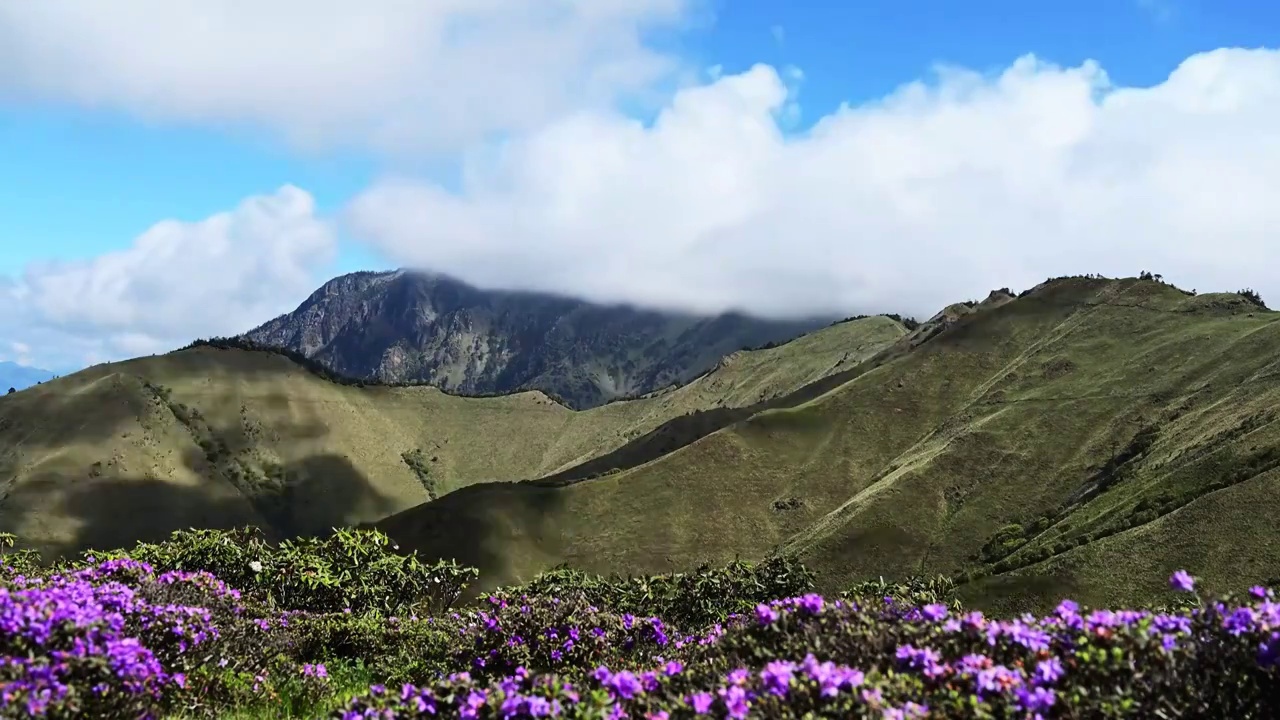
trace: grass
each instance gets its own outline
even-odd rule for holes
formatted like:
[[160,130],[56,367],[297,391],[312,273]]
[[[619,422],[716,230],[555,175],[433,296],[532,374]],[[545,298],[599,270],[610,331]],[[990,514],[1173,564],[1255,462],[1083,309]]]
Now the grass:
[[[490,485],[450,495],[382,521],[378,527],[428,556],[456,557],[508,582],[519,582],[560,561],[591,571],[662,572],[785,550],[815,569],[825,590],[872,578],[943,574],[962,578],[966,601],[1012,612],[1045,608],[1067,592],[1088,603],[1143,602],[1175,567],[1188,567],[1211,589],[1235,587],[1280,573],[1269,522],[1280,508],[1275,489],[1280,432],[1271,410],[1280,400],[1280,313],[1265,312],[1232,293],[1191,297],[1160,282],[1075,279],[1052,282],[1013,302],[954,309],[948,322],[916,331],[933,337],[920,345],[906,339],[823,393],[797,392],[669,452],[609,475],[553,487]],[[980,551],[1001,528],[1012,523],[1034,526],[1045,519],[1000,565],[984,561]],[[1122,463],[1117,462],[1142,429],[1149,429],[1146,448]],[[773,504],[793,497],[803,504],[782,513]]]
[[481,398],[452,396],[430,387],[354,387],[327,382],[277,354],[205,347],[95,367],[0,399],[0,525],[48,555],[63,555],[88,547],[115,547],[162,539],[176,528],[256,525],[279,537],[323,534],[331,527],[371,522],[471,484],[532,478],[566,469],[612,450],[678,416],[705,409],[746,404],[781,395],[875,353],[907,332],[896,321],[880,316],[833,326],[779,347],[733,354],[712,372],[680,388],[584,411],[573,411],[536,392]]

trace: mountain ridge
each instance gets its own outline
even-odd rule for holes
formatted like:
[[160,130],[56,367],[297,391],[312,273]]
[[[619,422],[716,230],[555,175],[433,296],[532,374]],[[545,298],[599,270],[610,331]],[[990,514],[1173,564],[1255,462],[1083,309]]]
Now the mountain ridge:
[[395,386],[339,379],[316,363],[298,364],[287,351],[242,349],[201,342],[174,353],[97,366],[0,400],[0,522],[52,557],[83,548],[127,545],[140,539],[157,540],[176,528],[258,524],[278,538],[374,520],[474,483],[535,477],[576,465],[650,430],[668,419],[716,403],[743,403],[793,388],[847,360],[852,363],[899,337],[906,329],[889,318],[876,317],[826,328],[790,345],[745,353],[687,385],[646,397],[575,411],[536,391],[476,398],[457,396],[429,385]]
[[[1173,563],[1201,574],[1209,587],[1241,584],[1279,575],[1268,518],[1280,509],[1280,369],[1280,317],[1243,292],[1196,295],[1152,279],[1055,278],[1018,294],[995,290],[984,300],[955,303],[910,328],[885,315],[837,323],[773,347],[728,354],[687,384],[587,409],[571,409],[536,391],[464,398],[429,385],[398,386],[343,378],[296,351],[203,343],[166,355],[100,366],[0,399],[0,523],[49,556],[161,538],[174,528],[256,524],[277,539],[351,525],[383,528],[405,548],[478,566],[489,583],[519,581],[563,562],[588,571],[645,573],[782,553],[801,558],[831,589],[876,576],[950,575],[974,606],[1016,611],[1043,607],[1064,591],[1096,603],[1144,601],[1162,590],[1137,578],[1162,577]],[[1238,557],[1228,560],[1209,536],[1226,532]]]
[[706,316],[655,311],[622,304],[602,305],[563,296],[535,292],[483,290],[444,275],[400,270],[346,274],[324,284],[296,309],[242,334],[260,344],[287,347],[347,376],[388,381],[422,381],[462,394],[478,395],[536,389],[547,391],[574,408],[590,408],[617,398],[635,396],[686,383],[711,369],[721,357],[734,351],[787,341],[828,324],[833,319],[766,320],[735,313]]
[[[981,310],[960,303],[885,350],[859,374],[825,393],[739,416],[690,441],[617,470],[556,485],[536,482],[482,485],[394,515],[376,524],[405,547],[474,564],[510,583],[562,562],[592,572],[660,572],[778,552],[793,554],[819,571],[830,589],[868,578],[940,573],[960,577],[970,601],[1011,611],[1048,607],[1066,590],[1093,602],[1126,602],[1160,593],[1160,588],[1132,578],[1162,577],[1169,564],[1199,568],[1211,585],[1231,586],[1278,574],[1264,517],[1239,507],[1241,516],[1205,515],[1188,538],[1151,544],[1134,538],[1235,494],[1252,492],[1250,511],[1275,505],[1250,487],[1280,486],[1280,425],[1263,412],[1280,394],[1280,373],[1273,371],[1280,316],[1237,292],[1196,295],[1151,280],[1071,278],[1050,282]],[[1223,527],[1238,535],[1239,560],[1207,568],[1202,559],[1219,547],[1203,537]],[[1195,464],[1195,472],[1147,462],[1146,447],[1165,448]],[[1134,570],[1121,581],[1105,572],[1111,562]],[[1225,379],[1217,385],[1199,382],[1207,375]]]

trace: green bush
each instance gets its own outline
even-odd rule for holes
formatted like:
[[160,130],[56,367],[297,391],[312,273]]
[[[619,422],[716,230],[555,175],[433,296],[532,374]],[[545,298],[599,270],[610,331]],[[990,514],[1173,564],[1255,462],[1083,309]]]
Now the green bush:
[[558,597],[572,592],[581,593],[586,602],[622,613],[659,617],[686,629],[702,628],[724,620],[731,614],[749,612],[756,604],[780,597],[789,597],[811,592],[814,586],[814,574],[798,562],[785,556],[774,556],[755,564],[737,561],[721,568],[704,564],[690,573],[676,573],[647,577],[601,577],[562,567],[542,574],[524,586],[499,590],[493,597],[509,601],[520,595],[532,597]]
[[89,560],[126,556],[149,564],[158,570],[207,571],[249,595],[282,610],[307,610],[313,612],[337,612],[349,609],[359,615],[372,609],[391,613],[408,611],[438,612],[451,607],[479,572],[448,561],[425,566],[414,554],[398,554],[389,537],[377,530],[339,529],[328,537],[287,540],[275,545],[269,544],[259,530],[247,527],[234,530],[177,530],[167,542],[156,544],[141,543],[133,549],[108,552],[90,552],[72,565]]

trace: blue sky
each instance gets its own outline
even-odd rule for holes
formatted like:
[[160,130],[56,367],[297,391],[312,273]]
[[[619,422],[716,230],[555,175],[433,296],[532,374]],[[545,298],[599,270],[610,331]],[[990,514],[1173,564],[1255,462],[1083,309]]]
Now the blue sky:
[[[228,290],[235,298],[218,295],[216,282],[189,288],[136,278],[139,273],[165,271],[156,258],[125,263],[113,272],[134,274],[129,281],[107,278],[108,267],[94,261],[109,253],[132,249],[138,237],[158,222],[170,219],[193,223],[234,209],[247,198],[270,194],[286,184],[302,189],[315,201],[313,216],[333,233],[333,255],[317,252],[315,263],[296,256],[279,295],[242,303],[234,322],[264,321],[252,314],[288,309],[306,294],[301,291],[332,275],[351,270],[409,265],[436,266],[480,283],[559,290],[600,299],[689,306],[710,311],[750,304],[752,297],[736,287],[734,277],[759,280],[777,265],[761,254],[758,264],[744,263],[733,277],[713,267],[714,253],[736,247],[731,227],[745,217],[682,221],[703,208],[741,205],[751,227],[772,228],[773,235],[753,238],[751,248],[785,244],[795,231],[796,217],[824,217],[824,224],[802,233],[807,236],[841,233],[834,208],[797,209],[812,201],[813,193],[782,202],[786,191],[740,180],[763,167],[783,167],[803,178],[840,176],[799,150],[784,158],[781,150],[754,145],[697,160],[696,152],[672,139],[616,166],[611,175],[571,187],[560,178],[574,175],[558,165],[566,155],[560,145],[585,114],[596,113],[625,139],[625,119],[609,109],[624,108],[649,123],[663,109],[675,117],[681,105],[672,99],[678,88],[728,86],[716,80],[736,75],[744,78],[738,91],[743,119],[759,119],[759,109],[774,102],[765,98],[780,82],[798,108],[799,123],[778,120],[782,137],[804,139],[817,121],[835,113],[843,103],[857,108],[880,100],[905,83],[928,78],[938,63],[979,71],[989,82],[1026,54],[1069,70],[1096,60],[1113,86],[1144,88],[1161,84],[1186,59],[1221,48],[1263,48],[1280,36],[1280,9],[1265,2],[1183,0],[1130,0],[1024,3],[984,0],[972,2],[913,1],[836,3],[797,1],[787,3],[725,0],[693,6],[676,0],[653,0],[651,9],[635,10],[646,3],[637,1],[604,20],[584,20],[547,28],[544,37],[522,29],[518,44],[494,29],[494,48],[518,45],[530,55],[511,58],[511,72],[529,72],[520,81],[548,89],[571,85],[612,61],[644,79],[610,80],[602,103],[600,94],[565,92],[565,96],[527,113],[514,101],[512,110],[496,111],[515,91],[510,88],[500,97],[503,59],[494,61],[498,68],[465,83],[465,71],[429,69],[429,61],[445,64],[452,57],[443,54],[423,60],[423,77],[399,68],[370,66],[368,78],[398,77],[367,99],[323,96],[323,66],[310,77],[308,66],[280,61],[280,85],[255,94],[238,93],[228,85],[254,81],[215,54],[173,58],[186,48],[136,47],[138,65],[111,69],[111,40],[103,39],[98,50],[48,50],[47,29],[69,17],[89,31],[109,36],[108,19],[91,17],[73,2],[55,1],[47,18],[36,18],[16,1],[0,8],[0,46],[19,47],[18,51],[0,51],[0,69],[8,59],[17,70],[0,70],[0,220],[0,278],[9,278],[14,309],[25,318],[0,325],[0,358],[70,367],[96,359],[110,359],[149,349],[161,350],[189,334],[203,335],[232,326],[194,317],[184,325],[182,307],[204,308],[238,301],[255,290],[235,285]],[[616,230],[619,246],[631,241],[630,223],[623,223],[620,200],[603,196],[606,185],[625,199],[664,183],[653,172],[636,170],[646,155],[677,162],[713,162],[733,175],[724,191],[699,205],[660,195],[636,208],[637,216],[671,215],[647,231],[650,237],[688,234],[687,242],[671,249],[672,260],[647,264],[642,274],[623,250],[608,249]],[[914,312],[942,300],[942,294],[921,293],[919,298],[890,298],[871,276],[907,275],[902,268],[887,265],[884,271],[853,271],[837,277],[811,271],[813,260],[835,259],[843,250],[814,241],[807,266],[778,272],[778,307],[746,308],[766,312],[866,308],[891,311],[896,301]],[[850,220],[848,233],[877,246],[895,242],[924,218],[951,206],[950,197],[906,198],[893,191],[902,204],[895,212],[903,213],[856,231],[853,225],[866,219],[866,210]],[[1124,127],[1093,135],[1085,128],[1104,127],[1103,120],[1080,120],[1080,127],[1052,131],[1073,134],[1073,163],[1098,155],[1093,144],[1131,142]],[[1250,70],[1252,60],[1233,59],[1202,73],[1228,85],[1234,73],[1269,90],[1277,80],[1272,65]],[[1074,260],[1031,248],[1003,270],[1016,278],[1029,277],[1049,266],[1067,268]],[[598,146],[584,140],[571,146],[585,154],[582,176],[590,178],[603,159],[632,146],[601,131]],[[182,26],[181,10],[157,11],[149,0],[123,2],[139,18]],[[313,32],[315,53],[326,52],[325,27],[272,26],[270,17],[259,26],[304,38]],[[228,52],[236,53],[235,43],[256,41],[235,34],[254,19],[229,17],[222,40]],[[125,303],[139,303],[171,303],[175,316],[161,321],[140,320],[146,313]],[[82,74],[102,71],[101,85],[90,90],[58,74],[68,68]],[[625,55],[592,45],[592,34],[617,45],[617,37],[635,38],[636,47]],[[1250,106],[1223,120],[1240,132],[1254,131],[1247,121],[1264,110]],[[529,215],[558,202],[566,209],[556,220],[534,225]],[[309,235],[289,246],[294,254],[325,247],[326,239]],[[276,59],[298,49],[259,50],[265,59],[260,73],[270,76]],[[1169,250],[1170,266],[1196,268],[1195,253]],[[562,45],[586,47],[580,55],[540,59]],[[315,143],[297,139],[316,129],[305,123],[315,118],[328,135]],[[265,273],[259,262],[227,265],[223,272]],[[946,288],[948,292],[980,291],[987,277],[974,275],[971,283]],[[701,275],[679,276],[697,258],[707,258],[709,270]],[[1166,147],[1203,137],[1189,124]],[[881,161],[864,153],[848,172],[856,174]],[[1136,178],[1115,191],[1141,197],[1145,191]],[[1098,227],[1117,227],[1120,221],[1110,209],[1096,220]],[[480,179],[464,184],[458,168],[474,164]],[[216,274],[219,254],[182,268],[205,267]],[[178,69],[151,74],[141,71],[167,59]],[[1190,91],[1210,98],[1222,90],[1192,83]],[[1229,277],[1232,267],[1206,272],[1206,283]],[[266,242],[242,234],[237,241],[256,251]],[[453,125],[437,120],[455,107],[464,107]],[[481,45],[469,61],[480,61],[498,51]],[[296,107],[288,105],[290,87],[305,86]],[[1015,172],[1006,164],[984,170],[983,177]],[[560,271],[567,258],[585,258],[583,267]],[[757,64],[766,65],[779,79],[749,73]],[[383,115],[360,113],[379,101],[387,104]],[[937,134],[928,122],[895,124]],[[1079,262],[1104,257],[1105,246],[1080,256]],[[877,126],[869,120],[846,132],[870,133]],[[646,273],[644,287],[627,288],[627,279]],[[381,192],[390,178],[405,187],[393,194]],[[1015,234],[1023,220],[1010,220],[997,227]],[[72,262],[71,270],[47,271],[50,262]],[[1066,209],[1043,208],[1034,197],[1035,213],[1066,213]],[[882,146],[910,148],[915,140],[886,141]],[[580,238],[562,248],[547,249],[561,237]],[[712,136],[730,135],[743,125],[730,123]],[[974,164],[958,161],[944,170],[949,175]],[[1001,206],[1010,201],[988,193],[982,197]],[[940,100],[931,105],[939,119],[956,116],[943,114]],[[799,68],[804,79],[790,79],[788,68]],[[1143,158],[1160,150],[1154,145],[1140,149]],[[1237,214],[1248,218],[1255,208],[1242,205]],[[736,157],[755,157],[760,161],[738,165]],[[512,268],[497,270],[502,258],[511,258]],[[950,222],[958,228],[969,216],[956,215]],[[1162,248],[1156,227],[1148,241]],[[508,165],[485,163],[495,157],[506,157]],[[351,87],[362,87],[370,81],[356,76]],[[866,206],[873,209],[885,204],[886,195]],[[171,239],[177,249],[195,239]],[[925,285],[938,279],[925,273],[918,281]],[[942,171],[922,171],[921,177],[937,178]],[[1149,122],[1159,123],[1164,116],[1153,110]],[[637,230],[635,242],[643,247],[646,235]],[[566,225],[594,212],[590,222]],[[741,142],[755,144],[754,135],[744,133]],[[1052,71],[1034,71],[1037,79],[1048,78]],[[467,135],[472,125],[490,132]],[[1233,167],[1214,166],[1216,172],[1233,173]],[[953,251],[943,247],[930,254],[944,256]],[[710,66],[720,66],[719,76],[705,72]],[[1126,219],[1142,227],[1147,217]],[[697,296],[684,292],[688,287],[701,287]],[[493,98],[485,95],[487,85],[496,87]],[[658,143],[656,130],[643,141]],[[862,182],[889,182],[869,175]],[[1241,178],[1255,170],[1241,165]],[[1070,90],[1064,90],[1063,103],[1071,102]],[[666,69],[650,71],[659,59]],[[1077,232],[1093,227],[1082,220]],[[777,106],[764,109],[779,118]],[[956,267],[943,263],[937,273]],[[991,234],[991,226],[972,230]],[[109,313],[101,307],[118,302]],[[503,147],[507,156],[493,155]],[[934,142],[932,134],[920,142]],[[492,142],[499,135],[506,144]]]

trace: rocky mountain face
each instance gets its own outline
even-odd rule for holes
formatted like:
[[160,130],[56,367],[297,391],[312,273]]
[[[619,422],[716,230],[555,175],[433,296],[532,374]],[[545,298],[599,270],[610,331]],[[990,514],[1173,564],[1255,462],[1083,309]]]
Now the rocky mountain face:
[[688,381],[712,368],[724,355],[745,348],[786,341],[827,324],[831,319],[773,321],[732,313],[712,317],[661,312],[625,306],[607,306],[548,294],[482,290],[446,276],[405,271],[353,273],[328,282],[294,310],[244,334],[256,342],[294,349],[345,375],[387,381],[426,381],[451,392],[466,394],[504,393],[528,389],[543,390],[578,408],[593,407],[619,397],[645,393]]

